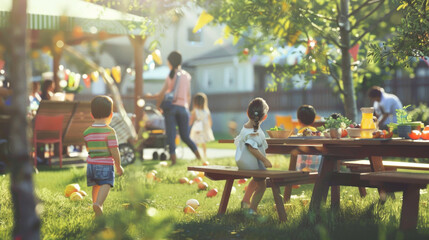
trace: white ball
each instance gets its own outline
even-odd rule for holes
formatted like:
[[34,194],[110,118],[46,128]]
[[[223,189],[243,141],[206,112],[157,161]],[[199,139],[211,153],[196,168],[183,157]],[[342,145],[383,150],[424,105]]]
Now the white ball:
[[199,202],[195,199],[189,199],[188,201],[187,199],[186,205],[188,205],[195,209],[197,209],[199,206]]

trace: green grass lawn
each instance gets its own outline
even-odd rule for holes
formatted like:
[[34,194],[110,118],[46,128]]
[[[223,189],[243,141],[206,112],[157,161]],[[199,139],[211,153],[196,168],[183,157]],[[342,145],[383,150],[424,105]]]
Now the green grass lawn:
[[[244,185],[233,184],[236,190],[231,196],[227,212],[224,216],[216,216],[224,181],[214,181],[204,178],[210,188],[216,188],[220,191],[216,197],[206,198],[206,191],[198,190],[197,185],[178,184],[179,177],[194,178],[185,168],[191,165],[202,165],[199,161],[181,161],[174,167],[163,167],[156,161],[137,162],[125,167],[125,175],[116,179],[115,185],[104,204],[105,216],[94,220],[91,205],[91,188],[86,186],[86,168],[41,168],[39,173],[34,176],[37,200],[37,210],[42,222],[41,229],[42,239],[381,239],[429,239],[428,190],[422,191],[417,231],[403,232],[398,230],[402,195],[398,192],[394,200],[390,199],[383,205],[378,202],[378,194],[376,189],[368,189],[368,197],[360,199],[357,187],[341,187],[341,208],[337,213],[330,209],[328,204],[323,206],[319,216],[308,211],[307,200],[311,198],[312,185],[303,185],[298,189],[293,189],[293,199],[286,206],[288,221],[280,224],[274,205],[271,189],[267,189],[259,208],[258,216],[248,216],[245,212],[240,210],[240,202],[243,195]],[[9,175],[0,176],[0,239],[11,239],[13,218],[11,198],[9,191]],[[64,196],[65,185],[77,182],[89,195],[81,201],[73,202]],[[183,209],[187,200],[192,198],[197,199],[200,205],[195,214],[184,214]],[[288,159],[283,156],[271,155],[271,159],[275,168],[288,165]],[[222,165],[235,165],[234,158],[209,159],[211,164]],[[158,180],[147,179],[147,174],[155,168]]]

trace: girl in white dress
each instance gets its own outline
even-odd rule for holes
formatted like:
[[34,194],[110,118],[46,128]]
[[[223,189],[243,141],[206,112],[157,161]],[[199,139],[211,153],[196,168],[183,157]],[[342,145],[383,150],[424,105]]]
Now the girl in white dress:
[[208,103],[206,94],[202,93],[197,93],[193,99],[193,108],[191,113],[190,124],[192,126],[190,134],[190,138],[199,146],[201,146],[203,150],[204,158],[208,157],[207,156],[206,149],[206,143],[210,142],[215,140],[212,130],[212,120],[210,112],[208,107]]
[[[248,104],[247,115],[249,119],[244,125],[239,135],[235,139],[234,143],[236,146],[236,153],[235,157],[236,163],[239,169],[250,170],[264,170],[273,166],[266,156],[265,150],[269,147],[266,141],[264,132],[260,128],[260,124],[266,119],[269,108],[264,99],[260,98],[255,98]],[[265,178],[254,178],[250,181],[240,206],[244,208],[250,207],[252,212],[256,212],[258,204],[262,198],[266,188]]]

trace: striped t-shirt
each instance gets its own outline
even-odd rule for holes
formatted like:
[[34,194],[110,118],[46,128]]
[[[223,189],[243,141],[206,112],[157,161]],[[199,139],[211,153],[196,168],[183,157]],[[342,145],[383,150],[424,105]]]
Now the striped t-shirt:
[[88,153],[87,163],[91,164],[108,165],[114,165],[114,160],[110,153],[109,148],[113,148],[118,147],[118,144],[115,130],[109,126],[105,125],[98,124],[94,124],[88,128],[83,132],[85,142],[87,147]]

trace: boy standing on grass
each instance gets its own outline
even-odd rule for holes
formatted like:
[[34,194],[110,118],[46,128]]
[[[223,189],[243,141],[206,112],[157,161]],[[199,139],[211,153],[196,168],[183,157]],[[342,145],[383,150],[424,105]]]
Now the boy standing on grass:
[[114,186],[114,181],[115,177],[114,170],[114,165],[119,176],[123,175],[123,169],[121,165],[121,161],[116,134],[113,128],[109,127],[113,114],[113,102],[111,98],[107,96],[96,96],[91,102],[91,114],[95,122],[83,132],[84,138],[88,152],[87,164],[87,186],[92,186],[93,209],[97,217],[103,214],[103,204],[109,193],[110,188]]

